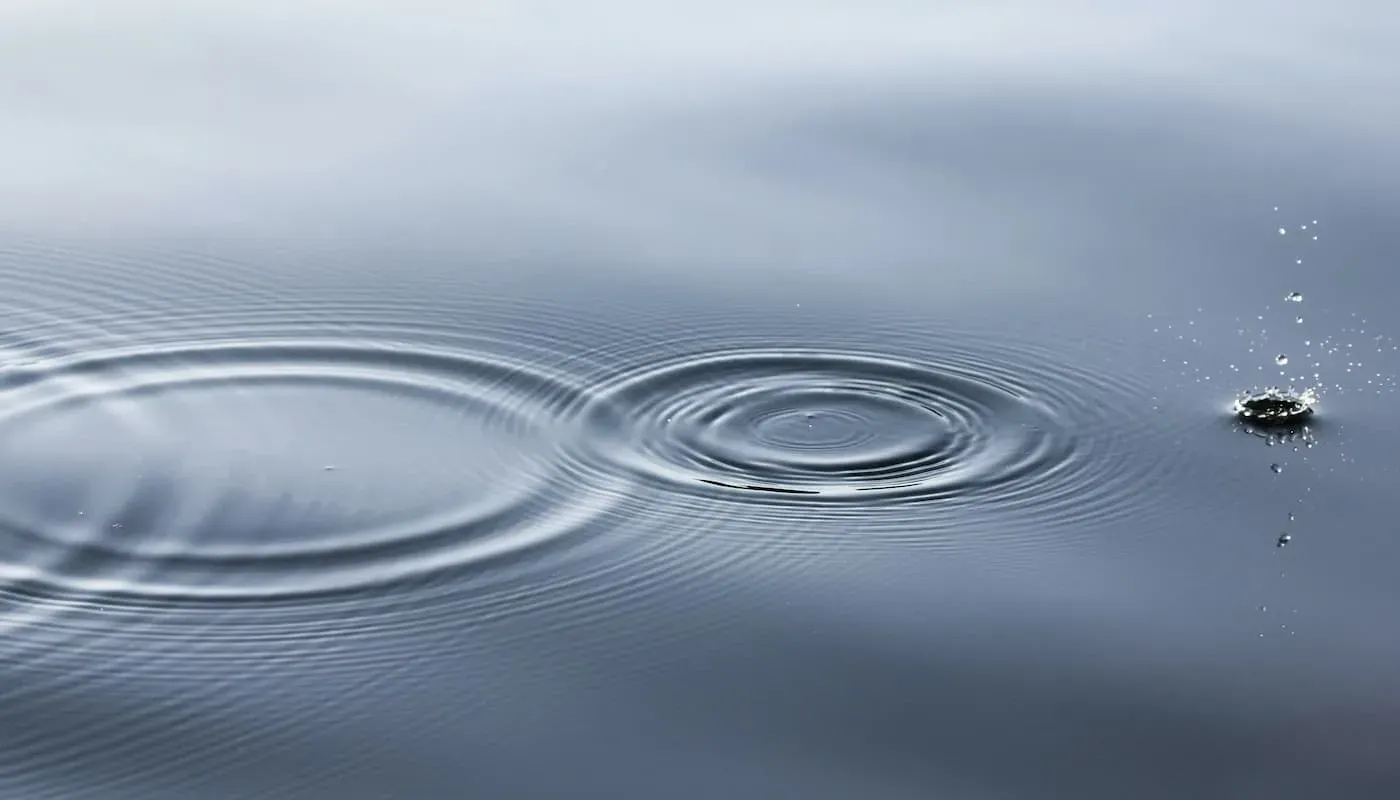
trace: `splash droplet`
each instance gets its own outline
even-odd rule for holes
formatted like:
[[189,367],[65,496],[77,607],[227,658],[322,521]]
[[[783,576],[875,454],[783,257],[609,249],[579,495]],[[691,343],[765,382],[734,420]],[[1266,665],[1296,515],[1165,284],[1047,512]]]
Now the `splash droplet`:
[[1278,229],[1278,233],[1281,235],[1286,235],[1286,229],[1282,227]]
[[1282,548],[1288,545],[1291,541],[1291,535],[1287,533],[1279,534],[1276,545],[1278,548]]
[[1299,292],[1290,292],[1286,297],[1286,301],[1295,303],[1302,302],[1304,296]]
[[1317,394],[1311,389],[1300,392],[1273,387],[1265,390],[1242,393],[1236,400],[1233,407],[1234,412],[1242,419],[1256,423],[1271,424],[1282,424],[1295,422],[1304,419],[1312,413],[1317,401]]
[[1271,471],[1276,474],[1280,474],[1283,470],[1283,466],[1277,463],[1273,463],[1270,467]]
[[1281,354],[1275,357],[1275,363],[1280,366],[1287,365],[1289,360],[1287,356],[1283,354]]

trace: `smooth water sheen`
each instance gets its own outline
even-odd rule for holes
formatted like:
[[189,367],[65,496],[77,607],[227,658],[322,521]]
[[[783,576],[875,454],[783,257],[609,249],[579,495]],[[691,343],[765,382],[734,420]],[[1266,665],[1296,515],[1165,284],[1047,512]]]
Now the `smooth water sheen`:
[[1020,4],[593,4],[583,8],[428,1],[169,5],[12,2],[0,19],[0,558],[0,800],[495,798],[1400,798],[1400,646],[1393,489],[1400,467],[1397,227],[1396,15],[1383,5],[1102,7]]

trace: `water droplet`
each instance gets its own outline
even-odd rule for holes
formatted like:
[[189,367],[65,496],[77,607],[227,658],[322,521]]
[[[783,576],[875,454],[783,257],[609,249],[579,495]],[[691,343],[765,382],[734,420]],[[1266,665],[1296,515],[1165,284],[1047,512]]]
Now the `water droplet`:
[[1270,467],[1271,471],[1276,474],[1280,474],[1283,470],[1283,466],[1277,463],[1273,463]]
[[1295,513],[1293,512],[1289,512],[1288,514],[1288,518],[1290,522],[1295,520]]
[[1303,322],[1303,317],[1299,316],[1295,318],[1295,323],[1300,324],[1304,323]]
[[323,471],[330,472],[335,471],[336,467],[333,465],[327,465],[323,467]]
[[[1303,298],[1302,293],[1294,291],[1288,294],[1285,299],[1286,301],[1295,303],[1302,302]],[[1298,263],[1302,263],[1300,259]]]
[[1281,354],[1275,357],[1275,363],[1281,366],[1288,364],[1288,358],[1285,354]]
[[1287,546],[1291,541],[1291,535],[1287,533],[1284,533],[1279,535],[1276,546],[1280,548]]

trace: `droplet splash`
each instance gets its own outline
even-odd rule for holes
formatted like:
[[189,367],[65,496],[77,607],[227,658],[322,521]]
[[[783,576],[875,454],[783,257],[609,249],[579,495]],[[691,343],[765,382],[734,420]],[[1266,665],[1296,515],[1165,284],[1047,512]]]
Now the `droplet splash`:
[[1313,412],[1317,402],[1317,394],[1311,389],[1300,391],[1272,387],[1264,390],[1242,393],[1235,401],[1233,407],[1234,413],[1241,419],[1260,424],[1287,424],[1301,421],[1309,417]]

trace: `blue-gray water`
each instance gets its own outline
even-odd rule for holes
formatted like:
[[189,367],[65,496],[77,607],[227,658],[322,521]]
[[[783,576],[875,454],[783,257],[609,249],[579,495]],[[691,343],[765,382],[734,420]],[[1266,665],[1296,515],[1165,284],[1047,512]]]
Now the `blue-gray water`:
[[[1384,3],[759,3],[187,3],[19,0],[0,19],[0,798],[1241,798],[1400,797],[1400,540],[1394,518],[1400,323],[1397,12]],[[1227,411],[1238,389],[1288,382],[1323,391],[1308,431],[1242,431]]]

